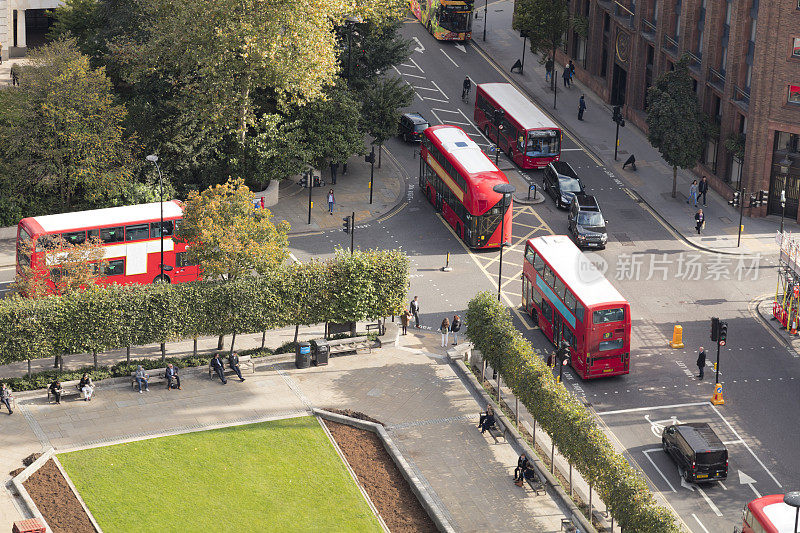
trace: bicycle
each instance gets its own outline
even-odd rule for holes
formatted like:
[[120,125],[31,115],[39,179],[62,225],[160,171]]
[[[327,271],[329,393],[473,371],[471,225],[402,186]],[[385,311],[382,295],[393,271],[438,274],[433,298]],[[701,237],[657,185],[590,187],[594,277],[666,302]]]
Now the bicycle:
[[469,95],[471,91],[471,87],[465,87],[462,91],[462,101],[466,104],[470,103],[469,102]]

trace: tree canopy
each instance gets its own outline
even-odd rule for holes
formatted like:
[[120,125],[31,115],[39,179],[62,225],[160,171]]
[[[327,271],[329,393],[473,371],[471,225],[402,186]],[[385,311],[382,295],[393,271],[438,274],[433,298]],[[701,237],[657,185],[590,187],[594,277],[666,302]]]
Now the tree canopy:
[[397,77],[387,77],[377,81],[374,85],[364,88],[362,94],[363,106],[362,119],[364,130],[371,135],[379,146],[379,160],[384,142],[397,134],[401,108],[409,106],[412,102],[414,93],[413,89]]
[[[529,42],[531,52],[540,55],[543,61],[549,54],[555,60],[555,52],[563,43],[567,31],[570,27],[571,21],[566,0],[517,0],[515,4],[515,11],[512,25],[514,29],[526,35]],[[555,84],[555,75],[551,81]]]
[[684,56],[677,63],[674,70],[663,73],[648,90],[648,105],[646,122],[648,126],[648,140],[661,154],[664,159],[673,169],[672,198],[676,197],[677,183],[677,168],[693,168],[701,157],[704,141],[703,117],[688,69],[688,57]]

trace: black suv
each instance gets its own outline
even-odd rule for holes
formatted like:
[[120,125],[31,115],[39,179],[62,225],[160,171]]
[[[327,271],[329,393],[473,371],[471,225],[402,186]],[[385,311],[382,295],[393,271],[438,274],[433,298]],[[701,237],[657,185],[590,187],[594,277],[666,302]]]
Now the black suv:
[[400,117],[398,134],[406,142],[421,142],[422,132],[423,131],[430,126],[428,122],[420,113],[405,113]]
[[578,247],[591,247],[604,249],[607,242],[606,224],[596,199],[593,195],[576,194],[570,204],[568,218],[569,229]]
[[662,446],[665,452],[672,457],[678,467],[681,477],[688,482],[701,482],[723,480],[727,479],[728,463],[728,453],[727,448],[707,423],[686,423],[666,427],[662,433]]
[[574,169],[567,163],[562,161],[553,161],[547,165],[544,171],[544,188],[554,199],[557,207],[567,208],[575,195],[584,193],[585,188]]

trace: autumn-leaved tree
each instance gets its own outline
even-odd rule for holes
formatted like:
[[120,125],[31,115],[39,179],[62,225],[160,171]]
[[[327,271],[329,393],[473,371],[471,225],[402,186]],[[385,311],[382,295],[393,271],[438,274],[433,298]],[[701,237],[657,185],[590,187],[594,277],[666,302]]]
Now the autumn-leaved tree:
[[655,84],[648,89],[648,105],[646,122],[648,126],[648,140],[661,154],[664,159],[673,168],[672,198],[676,198],[677,184],[677,168],[693,168],[698,162],[702,153],[704,142],[704,121],[693,85],[691,77],[688,72],[688,56],[684,55],[676,64],[674,70],[665,72],[656,79]]
[[60,210],[68,210],[76,203],[88,207],[104,205],[131,183],[136,166],[129,141],[124,137],[123,126],[126,110],[115,102],[110,81],[102,68],[91,68],[88,57],[80,53],[74,39],[60,39],[31,52],[30,64],[20,68],[20,90],[25,96],[21,118],[14,126],[12,145],[4,147],[13,159],[12,164],[22,180],[41,191],[42,195],[50,194],[61,199]]
[[14,293],[29,298],[39,298],[54,295],[64,295],[80,290],[97,288],[95,282],[107,267],[107,262],[104,258],[104,248],[99,238],[94,238],[78,243],[69,243],[60,235],[39,237],[36,247],[45,250],[38,261],[33,259],[34,246],[31,241],[21,242],[19,246],[20,270],[12,286]]
[[241,179],[229,179],[226,183],[210,187],[200,193],[192,192],[183,206],[183,219],[175,236],[177,241],[188,243],[187,258],[190,263],[201,265],[204,279],[218,279],[231,280],[259,273],[266,273],[282,264],[287,256],[289,223],[284,221],[274,225],[271,212],[267,209],[254,209],[252,192]]

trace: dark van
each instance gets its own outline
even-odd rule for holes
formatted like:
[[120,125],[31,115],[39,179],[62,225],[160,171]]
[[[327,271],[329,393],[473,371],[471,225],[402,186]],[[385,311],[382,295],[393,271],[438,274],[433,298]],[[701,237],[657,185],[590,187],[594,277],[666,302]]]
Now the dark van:
[[688,482],[720,481],[727,479],[728,463],[728,452],[726,447],[707,423],[688,423],[668,426],[662,433],[662,446],[665,452],[671,456],[678,466],[681,476]]

